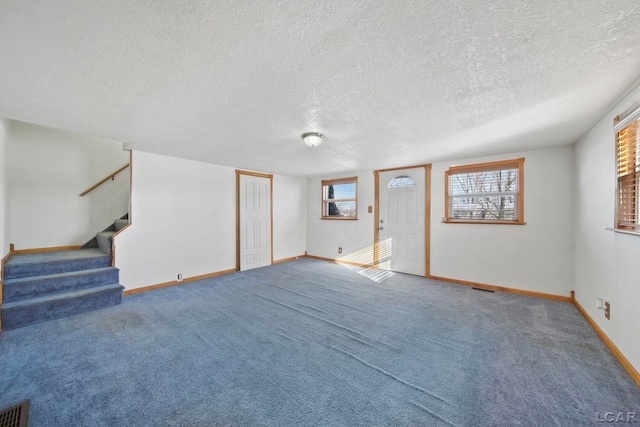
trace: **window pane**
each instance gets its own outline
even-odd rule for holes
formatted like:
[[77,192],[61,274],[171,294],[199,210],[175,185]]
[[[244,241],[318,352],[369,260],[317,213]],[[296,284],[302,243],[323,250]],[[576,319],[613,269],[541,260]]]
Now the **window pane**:
[[518,169],[502,170],[483,172],[460,174],[451,175],[449,185],[451,196],[471,194],[480,195],[487,193],[499,193],[516,192],[518,187],[517,181],[518,173]]
[[453,219],[468,220],[486,220],[513,221],[517,220],[517,204],[514,196],[493,196],[489,197],[453,197],[450,199],[452,204],[450,211]]
[[350,183],[328,185],[328,193],[326,196],[327,199],[356,199],[356,185],[355,181]]
[[322,218],[330,218],[357,219],[357,177],[343,178],[331,180],[322,180],[322,195],[323,199],[322,208]]
[[636,178],[633,174],[619,179],[618,188],[618,197],[619,203],[617,211],[618,211],[618,225],[624,227],[634,227],[638,222],[638,217],[637,213],[638,201],[639,178]]
[[522,204],[519,179],[524,159],[518,159],[517,167],[514,161],[510,161],[452,167],[447,174],[448,184],[447,204],[448,220],[480,222],[506,222],[523,223]]
[[401,175],[394,178],[389,182],[388,187],[389,188],[395,188],[412,187],[416,185],[415,181],[412,178],[408,176]]
[[618,182],[617,185],[617,214],[616,227],[627,229],[638,229],[640,218],[639,212],[640,206],[640,187],[639,183],[640,177],[640,131],[639,126],[640,122],[640,118],[634,120],[616,133],[616,151]]
[[345,202],[325,202],[326,206],[325,208],[326,216],[335,217],[356,217],[356,205],[355,201],[347,201]]
[[618,176],[621,177],[638,171],[640,152],[639,146],[640,144],[640,132],[638,132],[638,126],[640,119],[634,121],[618,133],[617,140]]

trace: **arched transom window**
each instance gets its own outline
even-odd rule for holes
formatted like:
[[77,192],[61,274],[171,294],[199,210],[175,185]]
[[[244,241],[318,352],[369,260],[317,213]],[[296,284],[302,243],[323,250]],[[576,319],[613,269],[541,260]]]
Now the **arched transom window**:
[[388,188],[395,188],[412,187],[416,185],[415,181],[409,176],[404,175],[400,175],[395,177],[388,183]]

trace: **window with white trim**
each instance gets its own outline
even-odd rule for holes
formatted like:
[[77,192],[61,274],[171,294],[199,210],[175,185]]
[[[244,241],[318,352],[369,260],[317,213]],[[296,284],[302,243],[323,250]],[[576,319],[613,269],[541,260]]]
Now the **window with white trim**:
[[446,190],[445,197],[445,222],[470,223],[519,224],[524,224],[524,158],[510,160],[451,167],[445,173]]
[[352,177],[348,178],[325,180],[322,181],[322,219],[330,219],[353,220],[357,220],[357,177]]
[[616,134],[616,160],[617,180],[616,203],[616,215],[615,228],[636,232],[640,232],[640,150],[640,107],[621,120],[616,116],[614,130]]

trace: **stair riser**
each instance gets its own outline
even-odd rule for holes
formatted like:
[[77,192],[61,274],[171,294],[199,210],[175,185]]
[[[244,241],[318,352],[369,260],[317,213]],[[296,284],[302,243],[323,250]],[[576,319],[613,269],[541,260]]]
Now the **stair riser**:
[[97,238],[94,236],[93,238],[84,244],[82,246],[83,249],[94,248],[98,248]]
[[8,307],[2,309],[2,325],[4,330],[13,329],[33,324],[79,314],[120,304],[122,301],[122,286],[115,288],[76,297],[38,303],[17,307]]
[[120,230],[128,225],[129,225],[129,223],[128,219],[118,219],[120,220],[116,220],[114,224],[115,225],[115,229],[116,231],[120,231]]
[[104,252],[110,256],[112,255],[112,249],[113,233],[105,234],[109,232],[104,232],[96,234],[97,239],[98,247]]
[[15,301],[58,293],[86,289],[94,287],[116,283],[119,281],[119,271],[115,267],[110,269],[98,272],[89,272],[82,274],[71,274],[67,276],[55,277],[36,278],[29,280],[22,279],[19,283],[12,283],[11,280],[5,281],[3,289],[3,302],[6,303]]
[[85,259],[77,259],[49,262],[34,264],[19,264],[13,265],[7,264],[5,267],[5,280],[65,273],[69,272],[107,267],[111,265],[111,261],[109,256]]

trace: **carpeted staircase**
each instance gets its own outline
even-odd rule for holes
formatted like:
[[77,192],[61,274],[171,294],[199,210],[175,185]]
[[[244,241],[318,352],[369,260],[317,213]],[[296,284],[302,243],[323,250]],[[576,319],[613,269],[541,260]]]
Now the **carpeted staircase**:
[[96,236],[82,246],[84,248],[99,248],[108,255],[112,255],[112,245],[113,235],[129,224],[128,215],[129,214],[125,214],[124,216],[117,220],[107,228],[100,232],[96,234]]
[[114,234],[129,222],[124,216],[108,229],[97,234],[96,238],[84,245],[82,249],[14,255],[5,265],[5,278],[3,282],[2,326],[4,330],[13,329],[32,324],[82,313],[120,304],[124,287],[119,284],[119,270],[112,266],[112,240]]

